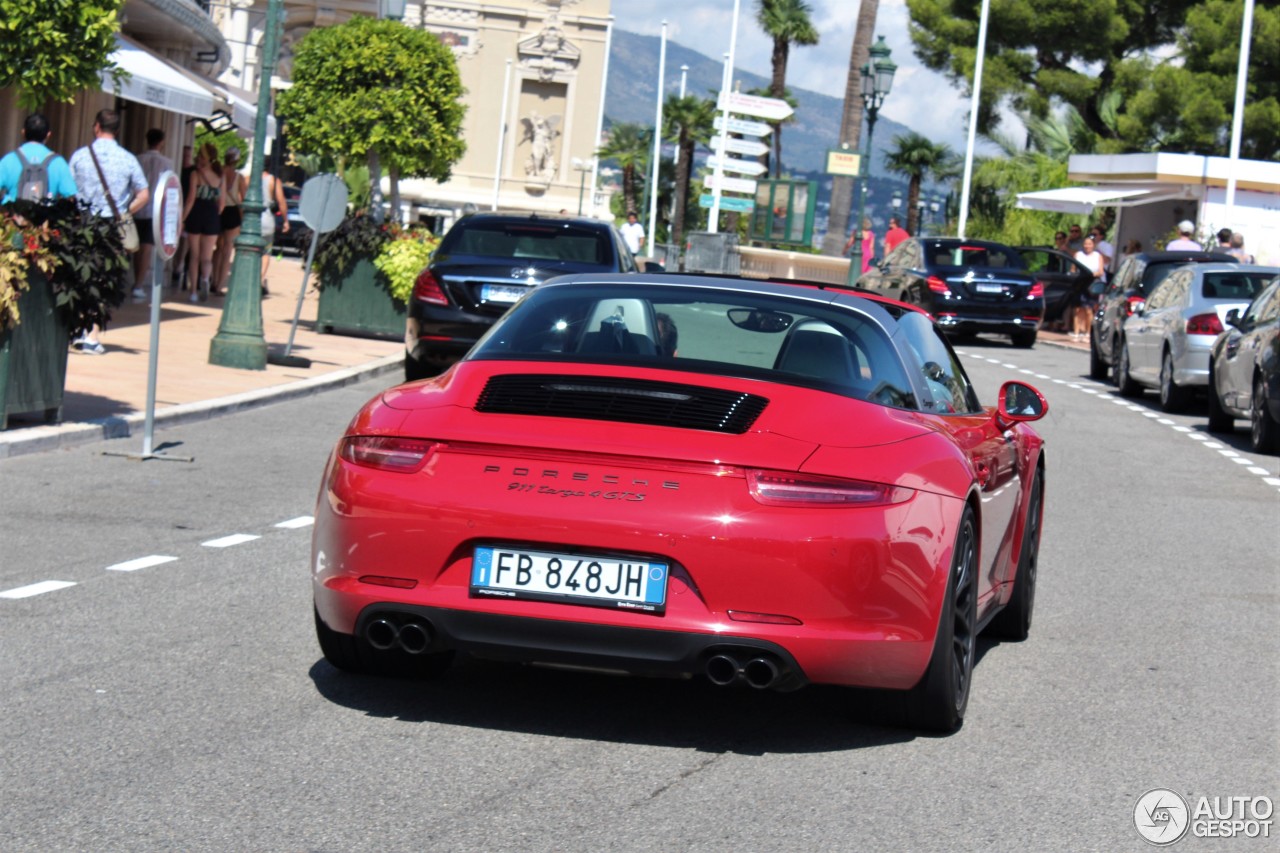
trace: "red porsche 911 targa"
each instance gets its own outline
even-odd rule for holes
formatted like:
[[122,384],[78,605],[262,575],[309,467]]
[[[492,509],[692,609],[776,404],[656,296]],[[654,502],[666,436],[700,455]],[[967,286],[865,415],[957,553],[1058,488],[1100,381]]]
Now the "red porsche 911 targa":
[[907,690],[908,722],[921,728],[951,732],[964,720],[979,631],[1022,640],[1031,622],[1044,492],[1043,441],[1027,423],[1045,415],[1048,403],[1026,383],[1005,383],[997,406],[984,409],[952,349],[926,313],[897,302],[847,289],[707,277],[580,275],[551,280],[529,293],[445,374],[385,391],[359,411],[330,457],[318,500],[312,562],[316,628],[323,655],[337,668],[355,672],[435,674],[458,654],[652,675],[703,676],[716,684],[787,690],[813,683]]

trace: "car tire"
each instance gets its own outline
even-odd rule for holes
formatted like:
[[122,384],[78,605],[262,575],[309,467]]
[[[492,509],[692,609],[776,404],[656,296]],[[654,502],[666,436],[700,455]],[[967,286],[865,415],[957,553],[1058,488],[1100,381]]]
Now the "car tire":
[[1011,339],[1014,347],[1025,349],[1034,347],[1037,337],[1037,333],[1034,329],[1030,331],[1019,331],[1011,333]]
[[1098,380],[1103,380],[1107,379],[1108,373],[1108,366],[1102,359],[1096,341],[1096,336],[1090,331],[1090,348],[1089,375],[1091,379]]
[[925,730],[947,733],[954,732],[962,724],[967,705],[976,653],[978,546],[973,509],[967,505],[960,522],[938,627],[929,664],[921,680],[907,695],[906,717],[910,725]]
[[1038,555],[1043,514],[1043,474],[1038,471],[1035,476],[1030,493],[1021,549],[1011,596],[1007,604],[989,623],[988,634],[999,639],[1021,642],[1027,639],[1032,619],[1038,564]]
[[363,673],[367,671],[360,656],[357,639],[353,636],[332,630],[322,620],[317,609],[313,607],[314,617],[317,639],[324,657],[331,665],[340,670],[353,673]]
[[1280,452],[1280,424],[1271,416],[1266,393],[1266,385],[1260,373],[1254,379],[1250,413],[1250,433],[1251,447],[1255,452],[1272,454]]
[[1171,352],[1165,350],[1161,364],[1159,393],[1162,410],[1167,413],[1176,413],[1185,411],[1191,404],[1194,393],[1192,389],[1177,385],[1174,379],[1174,368]]
[[438,375],[448,368],[455,360],[437,355],[428,354],[422,359],[418,359],[406,352],[404,365],[405,381],[410,382],[433,377]]
[[1208,422],[1207,427],[1210,432],[1219,433],[1230,433],[1234,431],[1234,418],[1222,407],[1217,388],[1213,368],[1211,362],[1209,370],[1207,390],[1208,394]]
[[1119,394],[1124,397],[1140,397],[1143,392],[1143,387],[1133,379],[1130,373],[1130,365],[1127,344],[1122,337],[1117,344],[1118,349],[1115,364],[1115,384],[1119,390]]

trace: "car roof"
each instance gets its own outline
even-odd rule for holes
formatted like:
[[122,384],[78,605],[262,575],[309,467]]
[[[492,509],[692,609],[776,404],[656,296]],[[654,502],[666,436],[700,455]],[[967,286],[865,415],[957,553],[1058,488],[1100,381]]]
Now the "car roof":
[[1220,252],[1204,250],[1179,250],[1175,251],[1139,252],[1135,257],[1149,264],[1175,261],[1192,262],[1212,262],[1233,263],[1237,260],[1233,256]]
[[534,211],[507,211],[503,212],[487,211],[480,211],[464,214],[455,224],[463,222],[541,222],[551,224],[562,224],[603,229],[610,228],[612,223],[590,217]]
[[1219,262],[1190,265],[1197,275],[1220,272],[1243,273],[1256,273],[1276,275],[1280,273],[1280,267],[1261,265],[1256,265]]

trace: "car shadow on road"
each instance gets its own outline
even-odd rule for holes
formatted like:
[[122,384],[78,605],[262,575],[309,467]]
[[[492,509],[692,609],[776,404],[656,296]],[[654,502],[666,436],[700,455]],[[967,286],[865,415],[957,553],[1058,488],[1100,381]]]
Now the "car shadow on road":
[[718,688],[703,679],[671,679],[622,676],[471,659],[461,660],[435,680],[408,680],[351,674],[338,671],[322,659],[313,664],[309,673],[319,693],[331,702],[378,717],[571,738],[696,749],[703,752],[751,755],[843,751],[910,741],[920,734],[904,727],[902,693],[815,686],[788,693],[754,690],[748,687]]

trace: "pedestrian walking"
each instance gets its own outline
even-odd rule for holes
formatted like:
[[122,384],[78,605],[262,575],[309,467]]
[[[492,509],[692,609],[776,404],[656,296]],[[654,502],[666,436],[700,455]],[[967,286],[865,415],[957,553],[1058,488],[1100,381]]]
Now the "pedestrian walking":
[[[139,211],[136,221],[140,239],[139,251],[134,254],[134,285],[132,296],[135,301],[145,300],[149,295],[147,290],[154,254],[154,224],[152,220],[152,204]],[[173,168],[172,160],[160,152],[166,137],[164,131],[158,128],[152,128],[147,131],[146,138],[147,149],[137,157],[154,199],[158,189],[160,176]]]
[[287,204],[282,183],[276,176],[264,168],[262,175],[262,189],[264,206],[261,216],[261,235],[264,241],[261,271],[261,291],[263,296],[268,295],[267,274],[270,258],[270,249],[274,242],[276,227],[274,211],[280,211],[282,222],[281,231],[287,234],[290,230]]
[[638,256],[644,248],[646,237],[644,227],[640,224],[636,213],[630,211],[627,215],[627,222],[620,228],[620,233],[633,256]]
[[898,217],[895,215],[890,217],[889,222],[889,227],[884,238],[884,247],[886,256],[898,245],[910,236],[908,232],[902,228]]
[[[861,235],[862,239],[861,246],[861,262],[860,274],[864,274],[870,269],[874,256],[875,237],[870,218],[864,218],[862,222]],[[842,252],[847,256],[854,245],[857,238],[857,232],[852,232]]]
[[[69,163],[77,189],[77,197],[88,206],[92,214],[118,222],[125,216],[133,217],[150,202],[150,189],[138,159],[115,141],[120,123],[119,114],[112,109],[103,109],[96,114],[93,129],[94,139],[86,146],[74,151]],[[98,339],[99,328],[95,325],[72,345],[84,353],[101,354],[106,351]]]
[[33,113],[24,120],[23,131],[24,143],[0,159],[0,203],[7,204],[18,199],[33,200],[74,196],[76,192],[75,181],[67,161],[47,147],[52,134],[47,118],[42,113]]
[[184,228],[189,241],[187,274],[184,289],[190,291],[190,302],[207,301],[212,285],[214,251],[221,228],[221,213],[225,204],[226,196],[217,149],[210,142],[201,146],[195,156],[195,163],[187,190],[183,213]]
[[221,171],[226,201],[220,215],[220,232],[215,250],[214,263],[215,274],[213,292],[218,295],[225,295],[231,269],[236,240],[241,232],[243,221],[242,203],[247,189],[247,177],[238,171],[240,154],[240,148],[232,147],[227,150]]
[[1097,251],[1094,238],[1092,234],[1083,238],[1082,248],[1074,258],[1092,272],[1094,279],[1093,285],[1080,294],[1077,305],[1073,308],[1073,322],[1070,336],[1072,340],[1087,340],[1096,298],[1093,291],[1105,277],[1105,266],[1102,255]]
[[1244,238],[1242,233],[1238,232],[1233,232],[1229,239],[1229,247],[1227,252],[1234,257],[1241,263],[1252,264],[1255,262],[1254,256],[1244,250]]
[[1195,230],[1194,224],[1189,220],[1183,220],[1178,225],[1179,238],[1169,242],[1165,248],[1169,251],[1197,251],[1202,250],[1202,246],[1193,239]]

